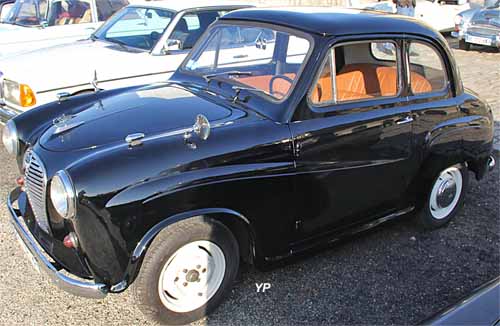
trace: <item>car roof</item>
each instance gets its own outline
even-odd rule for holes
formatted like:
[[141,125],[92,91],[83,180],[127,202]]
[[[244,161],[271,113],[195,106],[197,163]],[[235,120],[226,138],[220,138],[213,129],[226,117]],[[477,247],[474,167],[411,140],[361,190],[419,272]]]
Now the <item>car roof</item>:
[[375,11],[371,10],[355,9],[349,9],[325,7],[293,7],[277,8],[257,8],[243,9],[231,12],[225,15],[221,20],[241,20],[275,24],[300,30],[311,33],[336,36],[372,33],[412,33],[436,36],[436,32],[426,25],[421,23],[415,19],[410,17]]
[[249,2],[238,1],[232,0],[186,0],[178,1],[180,0],[171,1],[173,0],[155,0],[151,1],[134,1],[128,6],[138,6],[159,8],[166,9],[178,12],[184,10],[200,8],[211,7],[217,8],[222,7],[250,7],[256,5]]

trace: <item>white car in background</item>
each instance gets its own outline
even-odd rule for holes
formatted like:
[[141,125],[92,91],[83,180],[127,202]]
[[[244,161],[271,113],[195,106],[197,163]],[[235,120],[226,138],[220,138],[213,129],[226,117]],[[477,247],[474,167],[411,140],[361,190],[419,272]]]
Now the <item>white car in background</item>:
[[[461,12],[470,9],[470,3],[466,0],[451,1],[433,0],[417,0],[415,10],[415,18],[416,18],[426,23],[435,29],[441,32],[449,32],[455,30],[455,16]],[[381,1],[379,2],[363,5],[362,8],[393,13],[396,13],[396,5],[391,1]]]
[[129,4],[127,0],[17,0],[13,6],[0,22],[0,58],[19,53],[71,42],[89,37],[100,25],[118,10]]
[[149,1],[127,6],[112,17],[88,39],[13,56],[0,60],[0,121],[4,122],[23,111],[66,97],[91,92],[97,89],[110,89],[166,81],[178,67],[195,43],[205,31],[207,27],[228,11],[252,6],[232,0],[186,0],[184,1]]

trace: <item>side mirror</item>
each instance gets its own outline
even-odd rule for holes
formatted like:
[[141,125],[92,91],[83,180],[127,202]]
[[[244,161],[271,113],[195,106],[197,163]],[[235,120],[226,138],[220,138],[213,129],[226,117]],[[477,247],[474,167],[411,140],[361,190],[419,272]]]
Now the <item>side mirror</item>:
[[168,54],[173,51],[178,51],[182,49],[182,43],[180,40],[174,39],[168,39],[162,50],[163,55],[164,54]]

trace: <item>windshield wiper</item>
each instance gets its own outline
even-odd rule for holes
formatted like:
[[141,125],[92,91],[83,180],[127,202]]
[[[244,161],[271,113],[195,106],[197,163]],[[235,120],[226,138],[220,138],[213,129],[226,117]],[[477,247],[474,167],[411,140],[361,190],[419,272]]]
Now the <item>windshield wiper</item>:
[[[235,90],[235,95],[233,99],[233,102],[236,103],[239,99],[240,92],[244,90],[246,91],[253,92],[258,92],[274,98],[274,96],[270,93],[261,89],[249,87],[233,86],[232,89]],[[242,101],[245,102],[246,102],[246,100]]]
[[122,41],[115,39],[113,39],[105,38],[105,40],[119,45],[126,50],[128,50],[129,45],[126,43]]
[[234,76],[251,76],[254,74],[251,72],[239,71],[235,70],[233,71],[229,71],[211,74],[205,75],[202,77],[208,82],[210,82],[211,79],[221,76],[229,76],[227,77]]

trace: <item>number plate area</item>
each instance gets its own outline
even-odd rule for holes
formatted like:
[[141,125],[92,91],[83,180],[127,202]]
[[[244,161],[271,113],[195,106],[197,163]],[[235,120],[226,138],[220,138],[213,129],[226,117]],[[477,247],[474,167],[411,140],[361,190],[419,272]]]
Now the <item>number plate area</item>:
[[466,35],[466,42],[476,44],[489,46],[492,44],[492,40],[488,38]]

